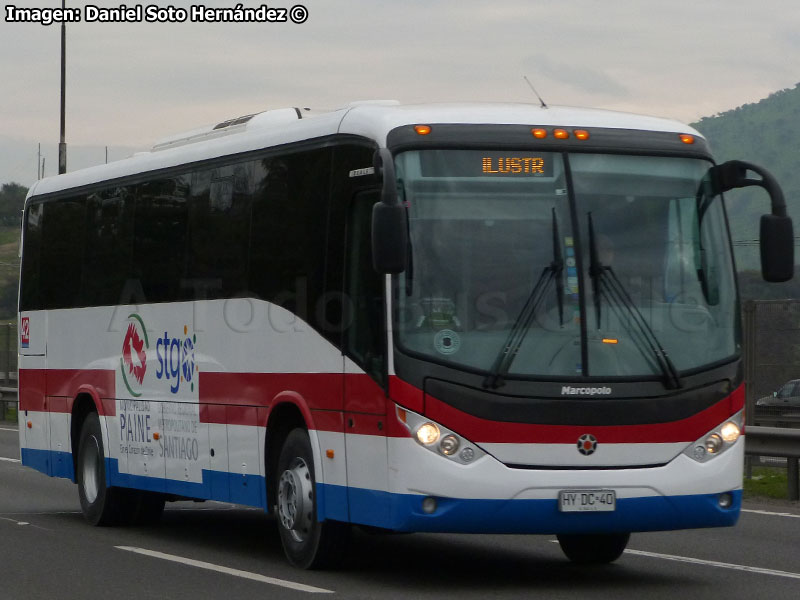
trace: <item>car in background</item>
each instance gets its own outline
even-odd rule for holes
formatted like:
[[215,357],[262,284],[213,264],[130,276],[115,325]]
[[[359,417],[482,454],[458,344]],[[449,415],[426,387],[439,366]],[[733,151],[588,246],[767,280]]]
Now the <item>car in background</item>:
[[[755,418],[756,424],[790,426],[800,426],[800,379],[795,379],[787,382],[771,395],[763,397],[756,401],[755,408]],[[775,422],[780,419],[780,423]]]

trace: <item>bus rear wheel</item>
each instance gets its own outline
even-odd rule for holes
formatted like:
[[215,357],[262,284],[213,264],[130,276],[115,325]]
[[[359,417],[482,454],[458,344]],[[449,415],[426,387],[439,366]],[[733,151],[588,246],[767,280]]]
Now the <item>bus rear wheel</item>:
[[136,498],[131,490],[107,487],[105,467],[105,456],[100,423],[97,413],[91,412],[86,418],[81,429],[78,450],[78,459],[76,472],[81,508],[85,518],[90,524],[98,526],[108,526],[118,524],[135,509]]
[[317,518],[316,482],[311,444],[307,431],[301,428],[296,428],[290,432],[283,444],[278,461],[277,482],[276,514],[282,545],[287,559],[295,566],[307,569],[318,569],[332,566],[342,558],[350,533],[349,524],[330,521],[319,522]]
[[558,535],[557,538],[564,553],[571,561],[580,564],[605,564],[613,562],[621,556],[627,545],[630,537],[630,533],[616,533],[614,534],[580,534]]

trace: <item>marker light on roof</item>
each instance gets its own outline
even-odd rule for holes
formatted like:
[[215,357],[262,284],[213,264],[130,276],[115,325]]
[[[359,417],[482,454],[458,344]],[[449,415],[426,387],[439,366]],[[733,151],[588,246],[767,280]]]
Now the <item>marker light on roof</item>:
[[569,137],[569,132],[563,129],[555,129],[553,132],[554,137],[558,139],[568,139]]
[[431,127],[427,125],[416,125],[414,128],[415,132],[420,135],[428,135],[431,131]]
[[573,133],[576,138],[580,140],[585,140],[589,139],[590,136],[588,131],[584,130],[574,130]]
[[531,130],[531,132],[534,137],[538,139],[543,139],[547,137],[547,131],[544,129],[539,128],[535,128]]
[[687,134],[680,134],[680,139],[683,143],[691,145],[695,142],[695,138],[693,135]]

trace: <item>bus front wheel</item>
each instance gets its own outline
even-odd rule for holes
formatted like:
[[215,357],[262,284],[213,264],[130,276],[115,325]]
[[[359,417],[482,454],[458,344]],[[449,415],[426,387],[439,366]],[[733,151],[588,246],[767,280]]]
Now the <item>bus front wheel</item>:
[[628,543],[630,537],[630,533],[616,533],[614,534],[580,534],[558,535],[557,538],[564,553],[572,562],[583,564],[604,564],[613,562],[622,555]]
[[290,432],[283,444],[278,461],[277,482],[276,515],[283,549],[290,563],[300,568],[315,569],[331,566],[342,557],[349,535],[349,525],[332,521],[319,522],[317,518],[316,482],[311,444],[307,431],[301,428],[296,428]]

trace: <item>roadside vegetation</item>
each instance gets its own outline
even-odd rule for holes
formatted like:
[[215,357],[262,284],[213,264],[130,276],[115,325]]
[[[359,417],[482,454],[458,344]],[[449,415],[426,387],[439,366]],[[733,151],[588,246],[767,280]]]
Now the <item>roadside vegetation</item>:
[[788,500],[788,487],[787,470],[782,467],[754,467],[752,473],[752,478],[744,478],[744,495],[745,499],[756,499],[760,497],[765,497],[773,499]]

